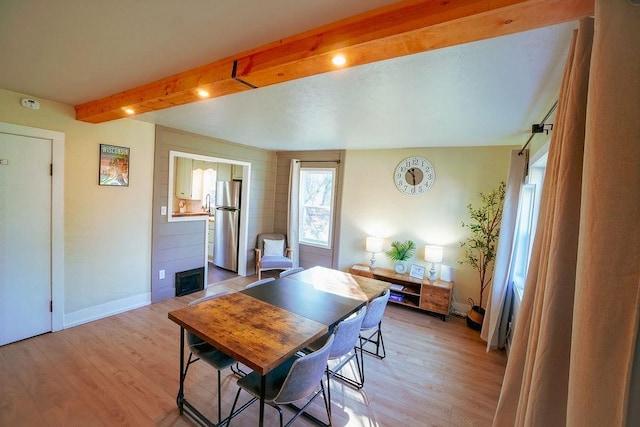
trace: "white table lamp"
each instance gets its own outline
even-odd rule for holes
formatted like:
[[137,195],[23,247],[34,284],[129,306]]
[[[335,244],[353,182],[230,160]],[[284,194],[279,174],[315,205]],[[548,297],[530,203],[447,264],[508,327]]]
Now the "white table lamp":
[[431,262],[431,267],[429,271],[429,280],[436,280],[436,276],[435,263],[441,263],[443,259],[443,248],[438,246],[434,246],[427,245],[425,248],[425,261]]
[[383,246],[383,239],[378,237],[370,237],[372,236],[366,238],[366,251],[371,253],[370,266],[371,269],[374,269],[376,260],[375,257],[375,253],[382,252]]

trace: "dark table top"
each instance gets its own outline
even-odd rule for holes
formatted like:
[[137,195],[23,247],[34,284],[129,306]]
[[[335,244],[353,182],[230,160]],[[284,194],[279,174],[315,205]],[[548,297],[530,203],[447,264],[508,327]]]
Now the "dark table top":
[[246,289],[241,292],[267,303],[326,325],[331,329],[339,322],[364,305],[368,301],[364,299],[348,297],[316,289],[313,284],[286,277],[265,284]]

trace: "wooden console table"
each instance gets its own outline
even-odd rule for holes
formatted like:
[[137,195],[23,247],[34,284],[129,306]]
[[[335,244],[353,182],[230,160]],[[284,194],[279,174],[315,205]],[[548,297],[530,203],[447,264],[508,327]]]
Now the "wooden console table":
[[427,278],[421,280],[410,277],[408,273],[404,274],[398,274],[394,270],[383,268],[376,268],[372,270],[366,265],[362,264],[356,264],[348,271],[352,274],[388,282],[396,285],[391,288],[392,296],[389,300],[390,302],[424,310],[441,315],[443,322],[449,313],[452,298],[453,282],[446,282],[439,279],[431,281]]

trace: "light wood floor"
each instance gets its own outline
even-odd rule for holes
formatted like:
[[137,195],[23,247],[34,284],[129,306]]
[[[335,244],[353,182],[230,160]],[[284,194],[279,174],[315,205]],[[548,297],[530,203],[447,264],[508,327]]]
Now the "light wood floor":
[[214,265],[213,263],[209,262],[208,265],[208,275],[207,279],[206,284],[212,284],[216,283],[232,278],[237,278],[238,274],[234,272],[223,269]]
[[[200,292],[159,303],[54,333],[48,334],[0,347],[0,426],[193,426],[194,422],[178,413],[175,402],[179,375],[179,327],[167,318],[167,313],[204,294]],[[446,322],[421,312],[389,304],[382,325],[388,357],[382,361],[365,355],[366,381],[364,390],[358,391],[332,380],[333,421],[335,426],[428,426],[491,425],[507,360],[503,352],[487,353],[478,333],[466,327],[464,319],[450,317]],[[186,396],[208,416],[215,418],[215,371],[202,362],[191,366],[186,382]],[[228,412],[236,392],[235,378],[229,370],[223,373],[223,414]],[[257,424],[258,405],[254,404],[231,423],[234,427]],[[252,279],[239,277],[209,288],[207,292],[214,293],[227,289],[240,289]],[[270,426],[278,424],[277,411],[267,406],[265,410],[265,424]],[[319,416],[323,413],[320,398],[310,409]],[[294,425],[311,425],[306,419],[299,419]]]

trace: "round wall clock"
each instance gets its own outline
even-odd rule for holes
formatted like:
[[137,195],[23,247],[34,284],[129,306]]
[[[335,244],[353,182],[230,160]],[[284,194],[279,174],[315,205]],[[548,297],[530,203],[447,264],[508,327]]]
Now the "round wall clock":
[[399,191],[405,194],[414,196],[426,193],[432,186],[435,180],[435,170],[429,161],[421,157],[413,156],[405,159],[399,163],[394,172],[394,182]]

